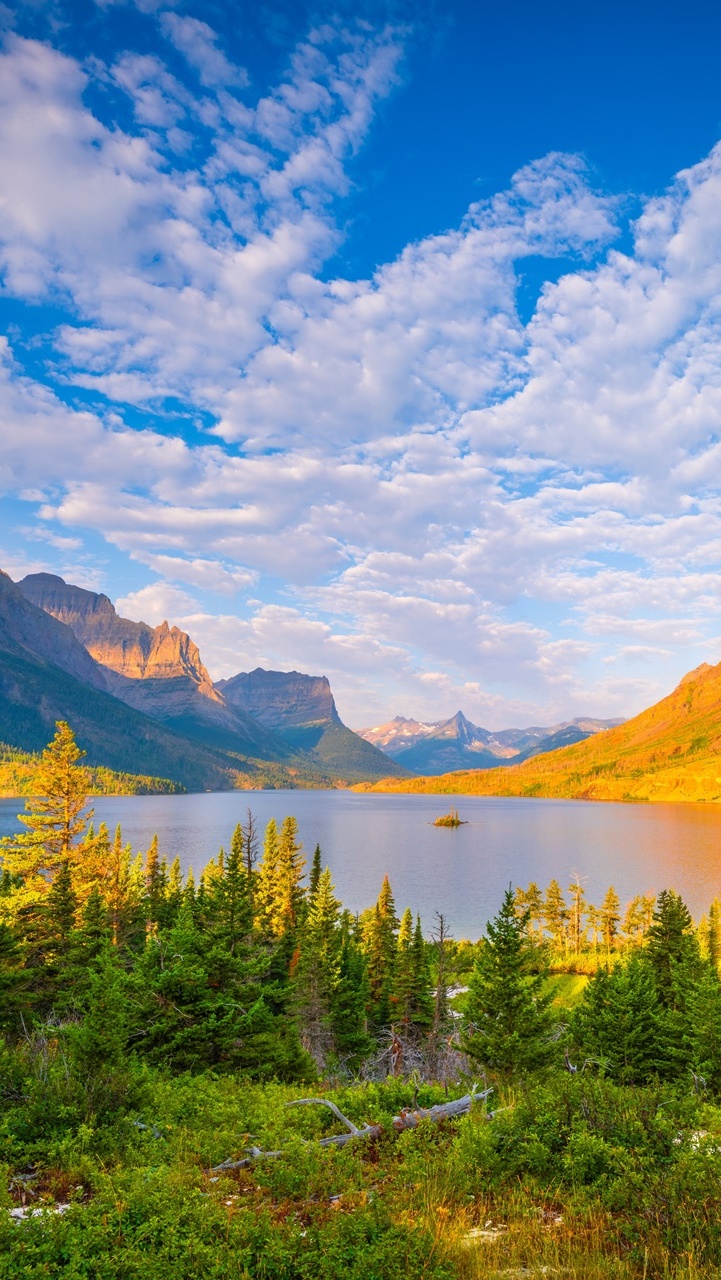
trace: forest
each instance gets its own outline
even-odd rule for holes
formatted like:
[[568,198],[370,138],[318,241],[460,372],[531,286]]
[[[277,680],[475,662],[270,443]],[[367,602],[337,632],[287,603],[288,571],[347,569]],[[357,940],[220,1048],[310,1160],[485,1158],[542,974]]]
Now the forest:
[[534,1276],[711,1278],[721,1268],[721,911],[716,900],[698,923],[671,888],[622,905],[611,886],[598,907],[586,902],[581,882],[509,888],[479,941],[453,940],[443,915],[428,923],[397,909],[387,876],[375,904],[356,916],[341,905],[317,845],[308,866],[293,816],[260,832],[250,810],[198,879],[161,857],[156,838],[144,854],[134,854],[118,831],[93,826],[87,803],[91,780],[70,728],[62,721],[38,765],[38,798],[27,799],[20,832],[0,846],[0,1277],[283,1280]]

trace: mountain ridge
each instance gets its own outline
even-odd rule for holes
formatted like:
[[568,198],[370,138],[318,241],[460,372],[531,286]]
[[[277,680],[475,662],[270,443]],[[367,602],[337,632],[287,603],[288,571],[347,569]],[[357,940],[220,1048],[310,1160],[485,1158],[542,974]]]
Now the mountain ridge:
[[704,664],[685,674],[670,694],[622,724],[577,743],[504,768],[456,771],[437,777],[418,777],[401,785],[390,779],[360,789],[446,794],[461,794],[648,802],[721,802],[721,664]]
[[556,749],[618,724],[618,720],[600,720],[582,716],[549,727],[533,726],[524,729],[488,730],[473,724],[459,711],[448,720],[428,723],[396,717],[385,725],[358,731],[360,735],[385,751],[388,756],[412,771],[421,774],[440,774],[454,770],[472,768],[481,769],[496,768],[501,761],[509,765],[519,763],[533,755]]

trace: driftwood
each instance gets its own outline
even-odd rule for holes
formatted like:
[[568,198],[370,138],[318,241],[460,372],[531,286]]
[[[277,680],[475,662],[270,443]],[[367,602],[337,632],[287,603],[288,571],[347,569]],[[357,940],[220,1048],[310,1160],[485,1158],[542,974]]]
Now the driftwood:
[[[469,1113],[474,1103],[487,1100],[493,1090],[489,1088],[479,1093],[474,1091],[458,1099],[429,1108],[403,1109],[392,1121],[393,1129],[399,1132],[417,1127],[422,1120],[428,1120],[433,1123],[455,1118]],[[348,1132],[316,1140],[316,1144],[322,1147],[343,1146],[352,1141],[364,1138],[378,1137],[382,1131],[382,1125],[368,1124],[358,1127],[344,1115],[334,1103],[326,1099],[306,1098],[289,1102],[286,1106],[309,1105],[320,1105],[329,1108],[339,1121],[346,1126]],[[254,1145],[245,1149],[248,1155],[238,1160],[228,1159],[212,1168],[213,1173],[234,1169],[246,1168],[259,1159],[277,1158],[285,1154],[282,1150],[264,1151]]]

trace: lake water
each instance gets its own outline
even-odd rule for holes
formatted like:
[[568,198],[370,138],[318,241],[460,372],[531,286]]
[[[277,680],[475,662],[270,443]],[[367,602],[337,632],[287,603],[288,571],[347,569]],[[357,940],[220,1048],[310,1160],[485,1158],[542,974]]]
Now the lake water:
[[[574,872],[582,878],[588,899],[598,905],[609,884],[614,884],[623,903],[635,894],[672,888],[681,893],[696,917],[706,910],[713,897],[721,893],[721,806],[669,804],[638,805],[492,797],[452,797],[467,824],[455,829],[435,828],[432,820],[447,809],[449,799],[441,796],[387,795],[326,790],[206,793],[179,796],[101,797],[94,800],[95,822],[105,821],[112,832],[118,822],[134,850],[146,849],[154,832],[169,860],[178,854],[184,871],[192,866],[197,875],[222,844],[227,849],[235,823],[243,820],[250,805],[261,833],[269,819],[296,816],[309,862],[317,841],[332,873],[339,898],[355,912],[373,903],[387,871],[398,908],[421,912],[426,933],[432,928],[436,910],[446,914],[453,936],[477,938],[497,910],[505,887],[536,880],[543,888],[553,876],[566,888]],[[0,835],[20,829],[16,817],[23,801],[0,799]]]

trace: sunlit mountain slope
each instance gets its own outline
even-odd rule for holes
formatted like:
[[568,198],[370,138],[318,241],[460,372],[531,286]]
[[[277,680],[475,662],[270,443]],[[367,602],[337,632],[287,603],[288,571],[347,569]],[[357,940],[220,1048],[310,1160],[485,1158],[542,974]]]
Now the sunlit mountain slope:
[[423,777],[400,783],[390,779],[363,789],[430,793],[558,797],[573,799],[648,801],[721,801],[721,663],[711,667],[706,663],[687,674],[670,695],[627,722],[568,747],[533,758],[517,766],[485,770],[466,770],[435,777]]

